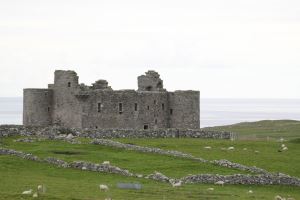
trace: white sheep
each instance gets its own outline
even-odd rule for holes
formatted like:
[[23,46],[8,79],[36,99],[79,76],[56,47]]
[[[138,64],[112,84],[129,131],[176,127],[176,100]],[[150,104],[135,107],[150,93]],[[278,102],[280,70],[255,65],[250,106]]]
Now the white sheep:
[[228,150],[234,150],[235,148],[231,146],[232,147],[228,147]]
[[224,186],[225,182],[223,181],[218,181],[213,184],[217,185],[221,185]]
[[285,144],[281,144],[281,147],[284,148],[285,146]]
[[281,149],[284,151],[288,150],[288,149],[286,146]]
[[248,150],[246,149],[248,148],[243,148],[244,151]]
[[23,191],[22,194],[27,195],[31,195],[33,190],[31,189],[27,191]]
[[246,193],[251,194],[253,194],[253,192],[254,191],[250,190]]
[[43,186],[42,185],[38,185],[37,190],[38,192],[42,192],[43,190]]
[[38,193],[36,191],[33,195],[33,198],[37,198],[38,197]]
[[177,182],[172,183],[174,182],[171,182],[172,186],[175,187],[180,187],[182,185],[182,181],[181,180]]
[[278,195],[274,197],[274,200],[283,200],[286,199]]
[[207,191],[214,191],[214,188],[208,188]]
[[257,154],[260,152],[257,150],[253,151]]
[[110,161],[105,161],[101,164],[106,165],[110,165]]
[[108,186],[103,184],[101,184],[99,185],[100,191],[105,191],[105,192],[109,190]]
[[204,149],[205,149],[209,150],[213,148],[209,146],[205,146]]

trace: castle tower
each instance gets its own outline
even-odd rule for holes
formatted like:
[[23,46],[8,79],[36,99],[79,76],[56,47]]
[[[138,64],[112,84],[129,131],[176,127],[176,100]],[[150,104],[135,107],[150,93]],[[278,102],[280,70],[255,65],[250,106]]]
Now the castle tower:
[[23,124],[26,126],[47,126],[51,124],[52,122],[51,118],[52,108],[53,110],[52,103],[52,98],[53,94],[52,90],[46,89],[24,89],[23,92]]
[[163,82],[161,78],[160,80],[160,76],[157,72],[150,70],[149,71],[144,74],[146,75],[142,75],[138,77],[138,90],[141,91],[165,91],[165,89],[163,87]]

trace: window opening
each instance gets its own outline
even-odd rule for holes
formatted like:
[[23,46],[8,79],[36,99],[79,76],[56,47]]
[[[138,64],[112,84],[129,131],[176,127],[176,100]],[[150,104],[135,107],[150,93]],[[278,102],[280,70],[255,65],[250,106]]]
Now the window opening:
[[121,103],[119,103],[119,114],[122,114],[123,112],[123,104]]
[[135,103],[135,107],[134,110],[137,111],[138,109],[138,105],[139,104]]
[[162,110],[166,109],[165,108],[165,105],[163,103],[162,105]]
[[144,126],[144,130],[148,129],[149,127],[146,123]]
[[68,82],[68,87],[71,87],[71,82]]
[[173,112],[173,109],[170,109],[170,113],[172,116]]
[[102,104],[100,103],[98,103],[97,108],[97,112],[100,113],[102,109],[101,110]]

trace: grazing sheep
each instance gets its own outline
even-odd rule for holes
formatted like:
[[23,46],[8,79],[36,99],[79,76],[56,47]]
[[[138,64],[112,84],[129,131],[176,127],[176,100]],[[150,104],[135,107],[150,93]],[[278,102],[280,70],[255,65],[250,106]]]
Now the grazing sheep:
[[274,200],[284,200],[286,199],[278,195],[274,197]]
[[235,148],[231,146],[232,147],[228,147],[228,150],[234,150]]
[[253,194],[253,192],[254,191],[250,190],[246,193],[251,194]]
[[286,146],[281,149],[284,151],[288,150],[288,149]]
[[109,190],[108,186],[103,184],[101,184],[99,185],[100,191],[105,191],[105,192]]
[[214,191],[214,188],[208,188],[207,191]]
[[279,142],[284,142],[285,141],[282,137],[281,139],[280,137]]
[[211,150],[209,149],[213,149],[209,146],[205,146],[204,149]]
[[43,190],[43,186],[42,185],[38,185],[37,190],[38,192],[42,192]]
[[36,191],[33,195],[33,198],[37,198],[38,197],[38,193]]
[[87,167],[84,166],[80,169],[84,170],[87,170]]
[[106,165],[110,165],[110,161],[105,161],[101,164]]
[[285,146],[285,144],[281,144],[281,148],[284,148]]
[[248,150],[246,149],[248,148],[243,148],[244,151]]
[[253,151],[257,154],[260,152],[257,150]]
[[213,184],[217,185],[221,185],[224,186],[225,182],[223,181],[218,181]]
[[177,181],[179,182],[173,182],[175,183],[171,182],[171,183],[173,187],[180,187],[182,185],[182,181]]
[[31,189],[27,191],[23,191],[22,194],[27,195],[31,195],[33,190]]

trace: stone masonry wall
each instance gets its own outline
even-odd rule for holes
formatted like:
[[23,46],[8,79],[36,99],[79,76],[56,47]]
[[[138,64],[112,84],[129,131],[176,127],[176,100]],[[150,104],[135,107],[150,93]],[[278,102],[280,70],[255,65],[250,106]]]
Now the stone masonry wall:
[[75,71],[55,70],[54,84],[49,84],[47,89],[24,89],[24,117],[23,124],[39,126],[56,125],[72,128],[132,129],[165,129],[169,128],[192,129],[198,129],[200,126],[200,106],[199,91],[181,91],[169,92],[163,88],[163,82],[157,72],[153,71],[146,72],[146,75],[139,76],[138,81],[139,90],[113,90],[108,85],[107,81],[103,80],[99,80],[91,86],[87,86],[83,84],[79,84],[79,78]]
[[26,125],[47,126],[51,124],[52,122],[51,116],[52,110],[52,98],[53,94],[52,90],[44,89],[24,89],[23,94],[24,95],[23,102],[23,124]]
[[107,138],[186,138],[202,138],[225,139],[231,139],[234,133],[228,132],[209,131],[200,129],[166,129],[148,130],[126,129],[85,129],[67,128],[55,126],[45,127],[36,127],[16,126],[0,125],[0,137],[4,137],[16,135],[28,136],[35,135],[41,135],[49,137],[53,137],[57,135],[64,134],[71,134],[75,136],[104,139]]

